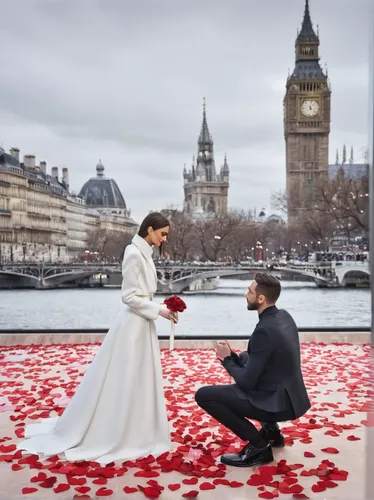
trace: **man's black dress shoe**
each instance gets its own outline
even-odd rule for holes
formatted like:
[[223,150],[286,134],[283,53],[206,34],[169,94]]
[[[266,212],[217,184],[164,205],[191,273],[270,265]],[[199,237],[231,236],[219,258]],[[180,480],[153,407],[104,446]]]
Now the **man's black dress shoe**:
[[226,454],[221,457],[221,462],[227,465],[238,467],[249,467],[257,465],[263,465],[273,461],[274,460],[271,447],[272,446],[268,445],[264,448],[257,448],[249,443],[237,454]]
[[284,436],[277,425],[272,425],[262,424],[262,429],[258,432],[260,432],[262,438],[266,441],[273,447],[284,447],[285,445],[285,441]]

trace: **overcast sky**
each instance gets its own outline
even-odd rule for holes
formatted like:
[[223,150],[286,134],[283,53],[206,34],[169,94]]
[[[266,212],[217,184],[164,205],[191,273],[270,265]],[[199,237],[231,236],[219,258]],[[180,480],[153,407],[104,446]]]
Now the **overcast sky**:
[[[45,159],[50,166],[69,167],[71,189],[78,192],[86,180],[96,174],[95,165],[101,157],[107,176],[116,180],[134,217],[139,220],[150,210],[183,203],[183,165],[189,166],[196,151],[202,116],[202,97],[206,96],[208,124],[214,140],[216,167],[218,171],[226,152],[231,172],[229,202],[230,207],[249,209],[269,206],[271,192],[285,186],[285,165],[282,104],[288,70],[294,68],[294,42],[303,17],[305,0],[0,0],[1,13],[0,142],[5,149],[17,146],[22,154],[35,154],[38,162]],[[319,25],[321,65],[327,63],[332,87],[332,129],[330,137],[330,161],[334,163],[336,147],[355,145],[357,161],[363,161],[362,150],[368,143],[368,116],[369,14],[372,0],[311,0],[312,23]]]

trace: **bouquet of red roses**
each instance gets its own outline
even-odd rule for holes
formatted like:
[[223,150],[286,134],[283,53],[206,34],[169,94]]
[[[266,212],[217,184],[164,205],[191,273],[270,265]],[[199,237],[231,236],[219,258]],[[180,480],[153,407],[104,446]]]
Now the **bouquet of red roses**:
[[[184,301],[178,296],[172,296],[167,299],[165,299],[164,303],[170,311],[177,312],[183,312],[187,307]],[[174,349],[174,331],[175,325],[174,321],[171,321],[171,331],[169,345],[169,349],[170,351]]]

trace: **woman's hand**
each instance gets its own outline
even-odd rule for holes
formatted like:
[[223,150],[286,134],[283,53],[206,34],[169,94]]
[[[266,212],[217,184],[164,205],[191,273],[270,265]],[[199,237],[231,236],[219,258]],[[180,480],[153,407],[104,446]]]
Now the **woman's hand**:
[[164,317],[164,318],[174,322],[174,323],[178,323],[178,312],[174,312],[169,310],[165,305],[162,305],[162,306],[159,313],[160,316]]

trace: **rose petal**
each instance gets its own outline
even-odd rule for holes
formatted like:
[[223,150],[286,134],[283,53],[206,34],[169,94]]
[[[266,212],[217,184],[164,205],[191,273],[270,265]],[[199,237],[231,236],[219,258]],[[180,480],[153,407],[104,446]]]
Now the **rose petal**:
[[125,486],[123,489],[123,491],[127,494],[135,493],[135,492],[139,491],[138,488],[134,487]]
[[176,484],[170,484],[168,485],[168,489],[171,491],[175,491],[181,488],[181,485],[178,483],[174,483]]
[[187,498],[196,498],[198,496],[199,492],[195,490],[192,490],[186,493],[182,494],[182,497]]
[[113,494],[113,490],[103,487],[96,491],[96,496],[104,497],[109,496],[111,496]]
[[336,448],[332,447],[328,447],[321,450],[321,451],[332,454],[338,454],[339,452]]

